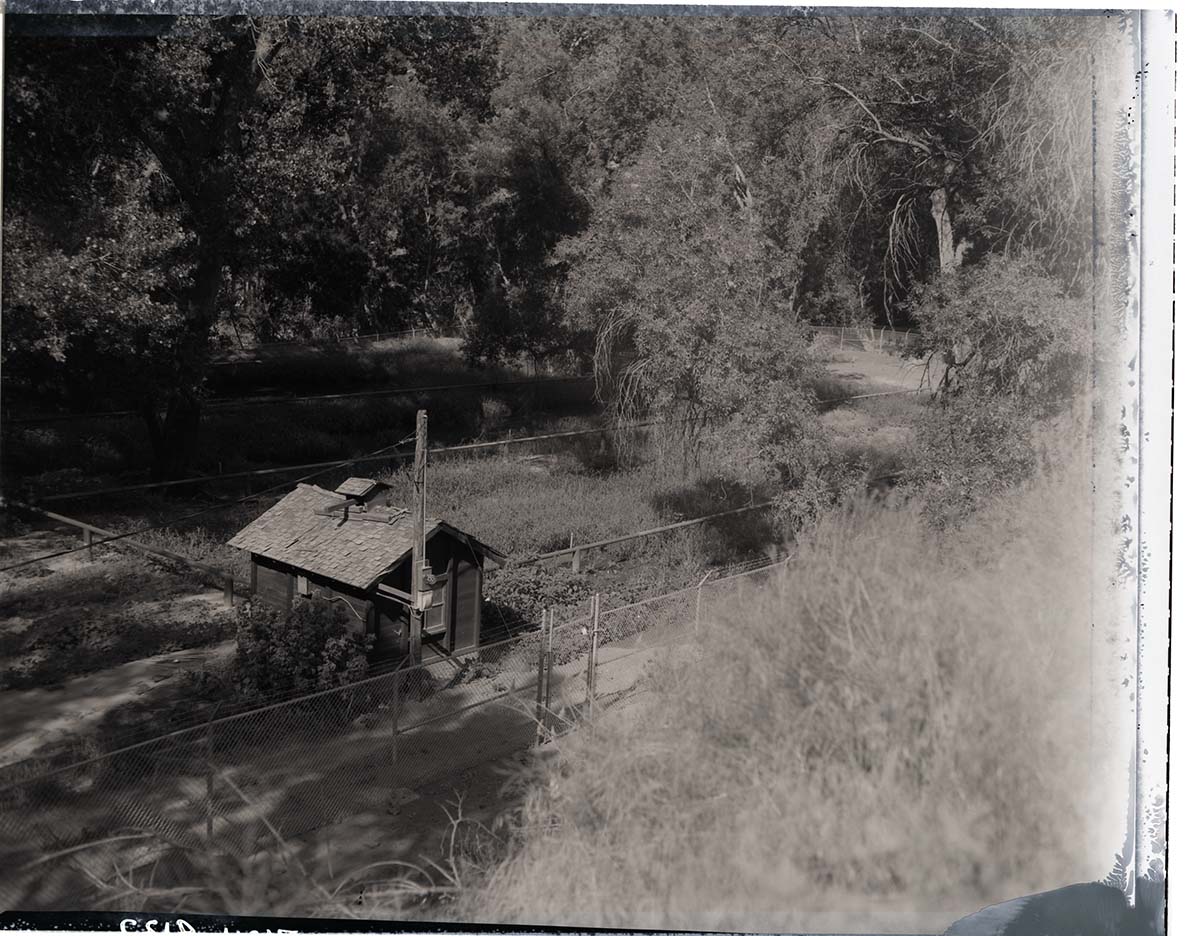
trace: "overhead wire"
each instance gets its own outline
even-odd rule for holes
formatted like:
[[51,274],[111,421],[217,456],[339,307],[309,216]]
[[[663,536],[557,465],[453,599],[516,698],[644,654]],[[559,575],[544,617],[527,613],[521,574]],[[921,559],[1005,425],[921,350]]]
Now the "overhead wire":
[[[141,490],[147,490],[276,474],[308,469],[333,469],[351,463],[359,463],[393,457],[373,452],[346,460],[300,464],[157,482],[150,482],[106,488],[62,493],[40,498],[38,503],[46,503]],[[560,438],[576,437],[686,422],[692,420],[657,420],[638,423],[550,433],[480,442],[465,443],[429,448],[428,454],[443,454],[534,442]]]
[[[510,380],[378,389],[374,390],[295,396],[252,396],[237,398],[219,398],[208,401],[204,413],[235,412],[248,407],[406,396],[433,393],[561,383],[574,383],[593,379],[589,375]],[[139,410],[110,410],[100,412],[35,414],[6,420],[8,425],[32,425],[102,419],[134,418],[141,415]]]
[[[219,510],[227,509],[257,498],[282,488],[295,485],[326,473],[331,469],[327,467],[303,477],[282,482],[233,500],[219,502],[189,513],[155,524],[87,543],[80,546],[27,558],[0,568],[0,574],[19,568],[61,557],[92,548],[173,526]],[[371,455],[376,455],[405,444],[415,438],[415,433],[396,442],[390,443]],[[352,464],[358,459],[353,458],[345,460],[339,467]]]
[[[38,499],[39,504],[103,495],[155,489],[284,473],[295,470],[337,468],[349,462],[331,461],[283,466],[156,482],[149,482],[90,490],[83,490],[54,494]],[[587,435],[690,422],[701,420],[684,419],[680,420],[661,420],[537,435],[429,448],[429,454],[442,454],[533,442],[558,438],[579,437]],[[853,395],[846,397],[816,401],[816,405],[826,407],[871,398],[913,394],[923,392],[921,388]],[[350,460],[354,462],[364,462],[380,458],[378,454],[370,453]]]
[[[334,462],[317,463],[170,481],[56,495],[45,498],[45,502],[137,490],[141,490],[266,474],[282,473],[299,468],[317,468],[313,472],[300,478],[287,480],[233,500],[220,502],[182,516],[73,548],[28,558],[0,568],[0,573],[60,557],[175,525],[215,511],[233,507],[289,486],[293,486],[338,468],[379,458],[391,450],[412,440],[415,434],[410,434],[406,438],[369,453]],[[468,443],[430,448],[428,454],[476,450],[557,438],[573,437],[606,432],[611,432],[690,422],[695,420],[657,420],[618,426],[550,433],[517,438]],[[859,395],[833,400],[818,400],[818,405],[829,405],[872,397],[914,393],[920,390],[904,390]]]

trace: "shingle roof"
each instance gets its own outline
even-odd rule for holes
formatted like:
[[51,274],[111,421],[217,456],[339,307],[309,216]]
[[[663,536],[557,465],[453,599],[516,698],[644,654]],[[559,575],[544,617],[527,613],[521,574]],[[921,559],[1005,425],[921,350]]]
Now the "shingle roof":
[[[412,547],[412,519],[407,510],[380,507],[371,512],[389,520],[345,519],[341,511],[319,514],[325,508],[345,503],[344,498],[314,485],[301,484],[294,490],[232,538],[228,544],[358,588],[368,588],[409,553]],[[448,525],[435,518],[427,518],[426,536],[438,527]]]

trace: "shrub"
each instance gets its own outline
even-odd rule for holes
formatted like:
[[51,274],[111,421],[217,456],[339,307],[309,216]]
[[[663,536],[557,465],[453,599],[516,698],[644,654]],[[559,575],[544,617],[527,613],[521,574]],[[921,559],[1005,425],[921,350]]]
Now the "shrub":
[[773,470],[782,491],[776,499],[778,516],[794,532],[816,521],[822,514],[844,498],[855,483],[865,477],[865,468],[856,462],[848,463],[840,457],[823,427],[810,397],[778,388],[759,399],[760,407],[750,419],[749,435],[754,442],[758,461]]
[[1059,282],[1040,273],[1029,259],[993,257],[979,264],[960,268],[916,290],[910,311],[934,350],[950,364],[950,375],[963,389],[990,396],[1010,396],[1021,400],[1038,416],[1056,412],[1073,397],[1086,377],[1089,346],[1088,308],[1082,300],[1066,295]]
[[[501,618],[501,630],[515,631],[537,625],[544,608],[573,609],[587,602],[592,594],[588,583],[579,576],[564,569],[532,566],[506,568],[497,572],[488,579],[488,598],[484,612],[490,617],[494,615]],[[494,610],[487,610],[489,604]]]
[[959,523],[993,497],[1027,478],[1037,462],[1036,434],[1040,423],[1068,411],[1087,377],[1089,337],[1085,303],[1066,294],[1057,281],[1040,273],[1028,259],[993,258],[941,277],[916,292],[913,313],[935,351],[940,351],[948,365],[941,405],[928,407],[918,422],[908,459],[910,468],[904,484],[922,489],[929,519],[939,528]]
[[372,638],[352,633],[347,615],[339,606],[304,600],[298,600],[288,613],[281,614],[255,598],[239,607],[237,625],[237,675],[240,692],[249,695],[271,695],[283,692],[306,692],[349,683],[365,676]]
[[943,405],[932,405],[918,423],[906,460],[910,467],[902,479],[902,488],[920,490],[927,517],[936,528],[958,525],[982,506],[1029,477],[1036,463],[1033,441],[1033,420],[1027,409],[1013,398],[996,397],[970,390],[957,395]]

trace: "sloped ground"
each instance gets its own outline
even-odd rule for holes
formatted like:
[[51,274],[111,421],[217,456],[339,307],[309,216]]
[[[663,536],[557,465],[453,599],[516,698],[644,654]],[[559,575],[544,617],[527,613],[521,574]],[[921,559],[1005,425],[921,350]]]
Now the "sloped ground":
[[536,924],[789,931],[935,932],[991,901],[1102,876],[1121,838],[1110,839],[1109,798],[1124,790],[1104,777],[1106,752],[1087,737],[1097,708],[1116,705],[1118,688],[1091,682],[1090,542],[1084,489],[1073,476],[1001,505],[953,540],[930,541],[913,510],[860,510],[814,528],[779,587],[737,597],[702,620],[701,638],[709,666],[669,666],[651,676],[652,689],[620,719],[602,724],[547,772],[523,805],[523,838],[461,907],[467,919]]
[[[148,700],[157,688],[186,671],[217,665],[232,654],[235,642],[227,640],[209,647],[175,651],[125,663],[85,676],[73,678],[53,687],[7,690],[0,695],[5,714],[0,724],[0,768],[33,755],[39,748],[86,733],[117,708],[141,700]],[[184,597],[177,602],[223,608],[223,594],[214,593]]]
[[[219,725],[215,734],[214,836],[220,847],[245,856],[275,849],[271,828],[288,840],[287,850],[328,880],[341,879],[374,861],[439,859],[449,821],[444,804],[456,814],[461,796],[463,815],[474,824],[489,823],[511,805],[515,793],[504,784],[514,756],[534,742],[534,672],[521,679],[508,672],[443,691],[425,703],[404,702],[404,726],[394,741],[385,705],[323,735],[310,726],[322,720],[316,710],[288,706],[279,719],[253,717]],[[99,763],[59,779],[63,791],[52,796],[32,787],[23,794],[32,799],[0,816],[0,839],[8,872],[0,882],[0,896],[25,907],[58,908],[96,901],[109,895],[85,881],[109,878],[119,868],[139,881],[158,873],[156,887],[197,883],[198,868],[179,860],[179,850],[201,846],[206,834],[204,729],[139,751],[133,760]],[[605,707],[628,697],[656,656],[670,652],[670,634],[652,634],[605,646],[599,653],[598,705]],[[556,668],[552,707],[568,718],[586,702],[585,658]],[[151,839],[134,838],[76,852],[31,874],[16,871],[48,852],[106,838],[129,825],[156,831]],[[171,855],[174,871],[150,870]],[[192,909],[214,909],[211,893],[207,903]]]
[[821,412],[821,422],[847,458],[864,460],[873,474],[885,474],[902,466],[914,423],[929,400],[928,392],[931,373],[935,387],[941,371],[934,365],[926,372],[925,362],[877,351],[858,348],[828,351],[830,359],[823,363],[831,376],[821,396],[832,399],[907,391],[901,394],[869,397],[849,401]]
[[[97,549],[94,560],[81,551],[9,572],[0,586],[0,688],[21,689],[58,685],[71,678],[163,652],[215,644],[231,635],[232,618],[222,606],[219,594],[187,576],[174,574],[149,561],[111,547]],[[7,562],[78,547],[77,537],[55,530],[25,530],[0,542],[0,557]]]

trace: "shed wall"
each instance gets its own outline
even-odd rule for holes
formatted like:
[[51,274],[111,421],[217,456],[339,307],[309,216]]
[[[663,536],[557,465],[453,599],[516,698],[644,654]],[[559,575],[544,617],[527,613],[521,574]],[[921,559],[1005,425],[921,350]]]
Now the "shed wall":
[[[307,579],[310,599],[341,605],[347,611],[353,631],[374,636],[372,658],[404,656],[408,648],[409,611],[403,603],[374,592],[360,591],[256,554],[252,556],[251,591],[275,608],[288,611],[296,597],[304,597],[301,579]],[[440,532],[428,539],[426,556],[433,573],[441,578],[434,595],[435,606],[426,615],[426,629],[440,636],[441,647],[453,653],[478,646],[482,603],[483,573],[478,558],[470,547],[448,533]],[[397,568],[382,578],[382,582],[411,594],[411,558],[406,558]]]
[[[283,611],[290,610],[293,600],[299,597],[341,606],[349,618],[353,632],[365,634],[373,632],[372,602],[368,594],[336,582],[312,575],[255,554],[252,559],[251,591],[272,606]],[[308,595],[303,594],[300,579],[307,580]]]
[[289,572],[265,564],[260,557],[255,556],[252,561],[252,592],[273,607],[285,611],[290,609],[292,581]]

